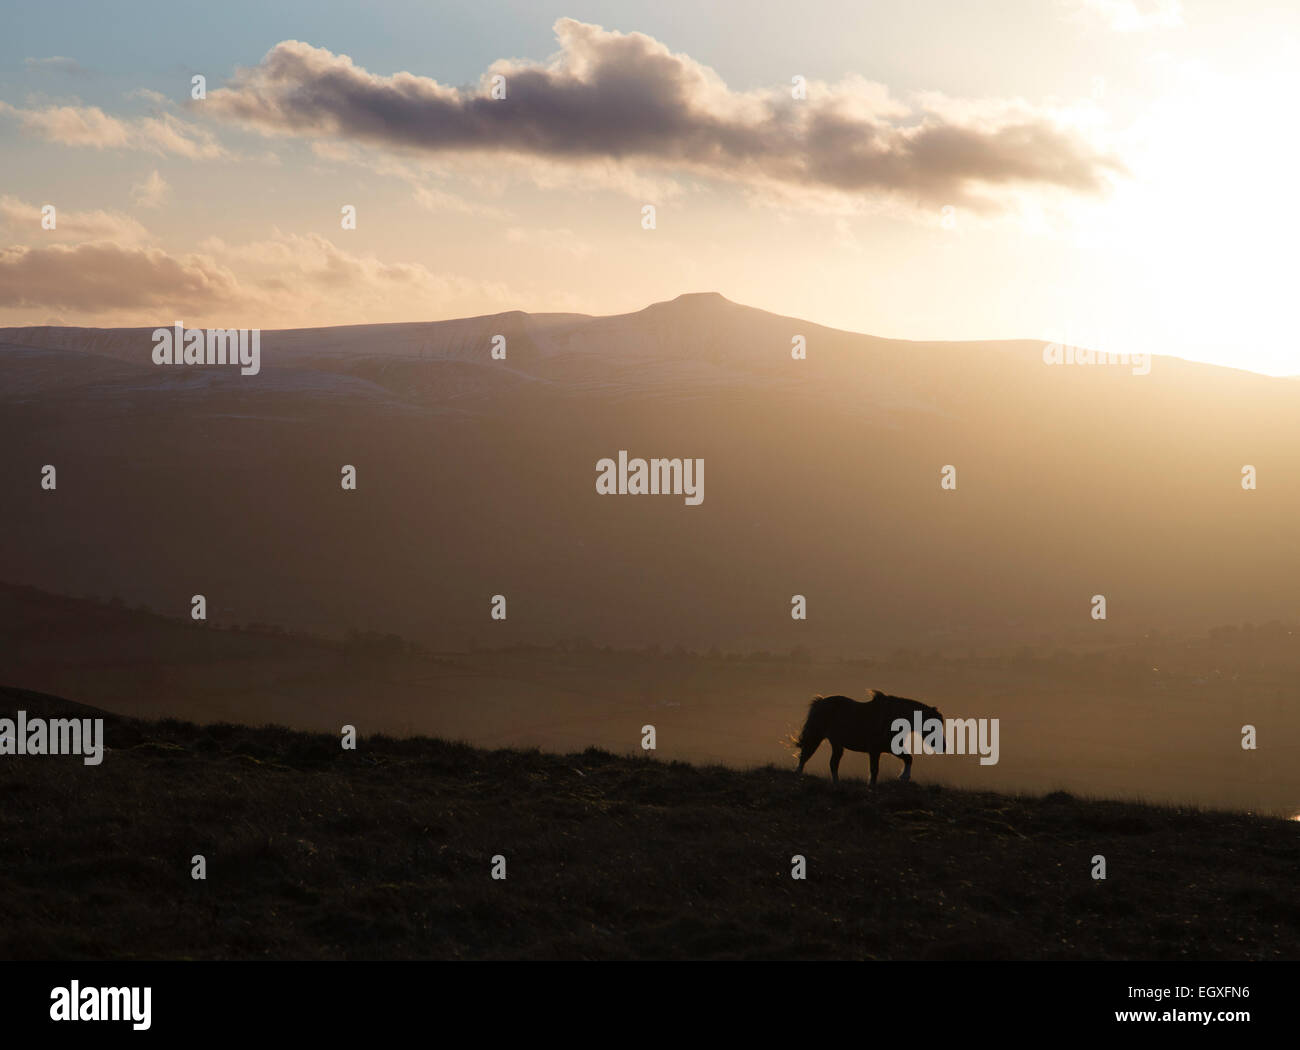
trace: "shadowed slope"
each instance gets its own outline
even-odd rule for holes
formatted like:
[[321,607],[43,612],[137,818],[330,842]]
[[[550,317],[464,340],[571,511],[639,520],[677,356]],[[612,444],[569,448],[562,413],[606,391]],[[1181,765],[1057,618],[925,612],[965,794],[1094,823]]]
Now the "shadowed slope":
[[[1292,889],[1300,848],[1296,825],[1276,820],[1076,799],[1010,797],[910,785],[840,786],[770,768],[741,772],[619,757],[593,750],[570,756],[474,749],[437,740],[371,738],[345,753],[335,737],[238,726],[128,723],[109,732],[110,754],[92,771],[67,758],[0,761],[0,885],[9,918],[0,930],[0,958],[795,958],[1296,959],[1300,920]],[[189,877],[194,853],[207,857],[207,882]],[[493,855],[507,857],[507,880],[489,878]],[[808,879],[791,879],[793,855],[806,857]],[[1107,859],[1108,879],[1091,879],[1092,856]],[[35,701],[0,689],[6,707]]]

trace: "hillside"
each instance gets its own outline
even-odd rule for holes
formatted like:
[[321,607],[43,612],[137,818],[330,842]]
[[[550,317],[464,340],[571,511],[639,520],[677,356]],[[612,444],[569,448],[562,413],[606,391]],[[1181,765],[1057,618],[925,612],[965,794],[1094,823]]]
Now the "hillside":
[[[0,760],[0,894],[6,902],[0,958],[34,958],[340,958],[1273,959],[1300,957],[1300,910],[1292,892],[1300,853],[1300,827],[1286,821],[1048,795],[1038,799],[961,791],[925,783],[840,786],[772,767],[739,771],[589,751],[579,754],[479,750],[441,740],[369,738],[347,753],[334,737],[269,728],[138,721],[107,716],[109,753],[93,770],[64,757]],[[62,715],[65,702],[5,688],[3,710]],[[208,880],[191,880],[190,859],[196,852],[207,858]],[[1091,857],[1106,856],[1108,879],[1090,878]],[[793,854],[807,857],[807,880],[791,879]],[[488,876],[496,854],[508,860],[504,882]]]
[[[522,646],[435,653],[393,635],[366,634],[334,639],[302,635],[268,624],[202,623],[127,606],[119,599],[91,600],[0,583],[0,638],[6,642],[5,679],[13,686],[77,700],[140,719],[172,718],[195,723],[277,724],[304,731],[331,732],[350,722],[364,733],[456,739],[481,747],[535,748],[560,754],[593,746],[617,753],[639,746],[642,725],[657,726],[659,759],[747,767],[781,761],[784,737],[800,727],[809,697],[819,693],[863,695],[868,687],[926,699],[950,717],[984,716],[1001,721],[999,763],[982,766],[975,756],[950,755],[926,764],[924,779],[971,790],[1040,794],[1055,791],[1291,816],[1300,808],[1300,712],[1292,700],[1300,663],[1294,642],[1300,622],[1222,627],[1205,634],[1163,634],[1105,646],[992,650],[895,649],[872,657],[817,658],[800,646],[778,652],[598,647],[574,638],[547,647]],[[1257,726],[1260,747],[1242,750],[1240,726]],[[809,768],[824,776],[827,759],[823,754]],[[849,773],[866,760],[849,757]]]
[[[1159,632],[1300,617],[1292,581],[1300,576],[1293,524],[1300,512],[1300,389],[1292,382],[1159,356],[1146,376],[1121,366],[1046,366],[1038,340],[922,344],[849,333],[697,293],[614,317],[517,313],[416,324],[263,332],[260,372],[152,365],[149,329],[0,329],[0,485],[8,495],[0,580],[61,592],[111,594],[177,615],[201,592],[215,617],[342,637],[348,630],[394,632],[437,650],[586,638],[598,645],[861,652],[882,647],[1089,644]],[[623,450],[634,456],[700,458],[707,464],[703,501],[597,494],[596,463]],[[1091,619],[1089,600],[1102,592],[1111,604],[1107,621]],[[791,595],[808,597],[808,620],[790,620]],[[495,593],[509,598],[508,620],[488,616]],[[1257,467],[1259,490],[1241,490],[1242,465]],[[40,488],[44,465],[58,467],[57,492]],[[957,490],[939,488],[942,466],[957,467]],[[357,467],[357,490],[341,490],[342,465]],[[493,335],[506,337],[507,359],[491,359]],[[791,360],[792,338],[806,338],[807,360]]]

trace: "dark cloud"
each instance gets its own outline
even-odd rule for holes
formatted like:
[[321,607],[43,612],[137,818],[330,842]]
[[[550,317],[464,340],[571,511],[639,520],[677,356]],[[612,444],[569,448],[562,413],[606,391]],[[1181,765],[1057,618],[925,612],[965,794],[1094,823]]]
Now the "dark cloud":
[[830,88],[811,86],[807,100],[792,100],[789,91],[731,92],[712,70],[642,34],[620,34],[564,18],[555,24],[562,51],[551,64],[499,61],[489,71],[507,76],[507,99],[492,99],[485,89],[459,90],[411,73],[376,76],[342,56],[295,40],[277,44],[256,67],[239,70],[228,86],[212,92],[194,108],[274,134],[328,137],[411,151],[501,151],[563,161],[609,159],[637,161],[762,184],[853,194],[895,193],[931,204],[980,201],[979,191],[1025,183],[1087,193],[1100,191],[1120,164],[1041,112],[1020,104],[997,107],[996,115],[974,118],[967,107],[930,100],[920,109],[906,108],[866,82]]

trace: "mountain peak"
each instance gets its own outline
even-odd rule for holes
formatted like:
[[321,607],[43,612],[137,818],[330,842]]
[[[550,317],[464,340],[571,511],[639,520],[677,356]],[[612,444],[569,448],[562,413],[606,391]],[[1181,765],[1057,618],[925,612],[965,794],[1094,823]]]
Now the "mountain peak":
[[693,312],[715,310],[720,307],[733,307],[737,305],[716,291],[682,293],[671,300],[655,302],[644,310],[655,312],[670,310],[675,313],[684,311]]
[[707,291],[703,292],[694,292],[682,293],[671,302],[678,303],[697,303],[704,304],[709,303],[730,304],[732,302],[716,291]]

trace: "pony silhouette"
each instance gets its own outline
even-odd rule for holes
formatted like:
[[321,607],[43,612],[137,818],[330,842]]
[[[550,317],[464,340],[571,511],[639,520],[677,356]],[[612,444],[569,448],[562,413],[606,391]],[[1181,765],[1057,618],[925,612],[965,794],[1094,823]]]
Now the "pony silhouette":
[[[877,781],[881,752],[891,752],[891,744],[896,734],[891,725],[899,717],[913,723],[914,714],[919,711],[923,724],[930,719],[938,719],[942,727],[943,719],[937,708],[911,699],[885,694],[873,689],[865,703],[842,695],[815,697],[809,707],[807,718],[797,742],[800,752],[797,772],[802,773],[806,763],[825,739],[831,743],[830,769],[833,782],[838,783],[838,770],[844,750],[868,753],[870,760],[870,782],[873,787]],[[904,766],[900,780],[910,781],[912,754],[899,754]],[[943,753],[944,743],[940,727],[937,752]]]

